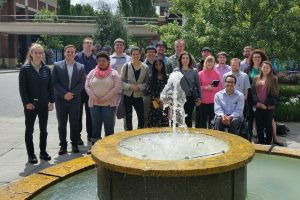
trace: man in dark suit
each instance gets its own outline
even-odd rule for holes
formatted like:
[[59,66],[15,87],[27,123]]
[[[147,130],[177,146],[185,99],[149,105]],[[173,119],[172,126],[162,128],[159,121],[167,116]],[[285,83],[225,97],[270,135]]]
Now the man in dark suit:
[[81,92],[84,88],[86,75],[85,70],[83,65],[75,61],[75,55],[76,49],[74,45],[67,45],[64,49],[65,60],[55,63],[52,73],[53,77],[54,86],[56,111],[58,123],[58,129],[60,142],[60,146],[59,155],[67,154],[67,142],[66,138],[67,132],[66,128],[68,119],[69,116],[70,130],[70,137],[72,144],[72,153],[79,153],[78,145],[79,131],[78,122],[80,111]]

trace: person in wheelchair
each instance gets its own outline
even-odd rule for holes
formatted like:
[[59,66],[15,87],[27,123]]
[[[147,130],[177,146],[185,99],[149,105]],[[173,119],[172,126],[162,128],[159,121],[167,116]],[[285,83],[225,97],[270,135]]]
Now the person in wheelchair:
[[228,132],[238,135],[239,135],[240,128],[242,127],[243,114],[244,104],[244,97],[243,93],[239,92],[240,91],[234,89],[237,80],[235,76],[233,75],[228,75],[225,79],[225,87],[222,91],[217,92],[214,98],[214,110],[215,114],[214,123],[214,129],[217,130],[224,131],[225,128],[228,128]]

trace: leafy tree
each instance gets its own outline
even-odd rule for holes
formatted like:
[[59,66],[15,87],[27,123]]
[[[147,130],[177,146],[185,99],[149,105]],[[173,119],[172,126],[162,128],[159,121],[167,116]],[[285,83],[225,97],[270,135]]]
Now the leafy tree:
[[107,3],[101,2],[100,8],[97,10],[96,15],[96,31],[94,35],[94,39],[97,44],[98,42],[101,46],[108,45],[112,45],[115,39],[120,37],[124,39],[127,45],[128,38],[126,22],[123,20],[119,14],[113,14]]
[[70,0],[57,0],[57,15],[70,15],[70,11],[71,5]]
[[223,50],[227,52],[233,57],[242,57],[242,48],[248,44],[256,48],[264,48],[269,56],[285,59],[299,59],[300,43],[300,22],[300,2],[296,0],[226,0],[212,1],[214,0],[170,0],[171,5],[170,12],[182,13],[185,17],[185,22],[182,28],[173,24],[169,24],[159,27],[151,27],[151,29],[158,31],[162,39],[167,41],[168,45],[173,45],[174,39],[183,38],[186,42],[187,50],[194,54],[198,58],[200,55],[200,51],[203,46],[211,46],[215,52]]
[[[63,47],[63,43],[62,38],[61,36],[45,35],[41,35],[39,41],[45,45],[46,45],[47,48],[60,49],[64,48]],[[56,13],[54,12],[52,12],[46,9],[42,9],[35,15],[35,19],[39,19],[39,21],[44,20],[50,22],[48,21],[53,21],[53,23],[56,19]]]
[[120,14],[126,17],[156,17],[155,8],[152,4],[152,1],[150,0],[142,0],[144,1],[138,0],[118,0],[118,10]]
[[71,5],[70,10],[70,15],[79,16],[93,16],[95,15],[95,11],[91,5],[89,4],[77,4],[75,5]]

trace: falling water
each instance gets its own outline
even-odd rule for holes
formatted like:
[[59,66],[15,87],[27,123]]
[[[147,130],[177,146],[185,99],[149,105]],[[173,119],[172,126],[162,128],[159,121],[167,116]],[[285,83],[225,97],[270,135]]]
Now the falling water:
[[186,115],[184,109],[184,105],[186,101],[186,97],[185,93],[181,87],[180,82],[180,81],[183,76],[183,74],[179,72],[175,72],[171,73],[167,83],[162,92],[160,96],[164,104],[164,109],[169,107],[169,115],[172,117],[169,117],[170,121],[170,125],[172,122],[173,132],[174,133],[176,133],[176,126],[184,128],[184,131],[187,132],[187,130],[185,122],[185,117]]

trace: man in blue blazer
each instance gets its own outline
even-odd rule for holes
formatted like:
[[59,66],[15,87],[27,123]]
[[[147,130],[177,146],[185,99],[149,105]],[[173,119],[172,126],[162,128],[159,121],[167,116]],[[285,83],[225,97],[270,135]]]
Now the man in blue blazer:
[[67,154],[67,142],[66,138],[67,132],[66,126],[67,126],[68,117],[69,117],[70,129],[70,137],[72,145],[72,153],[79,153],[78,145],[79,131],[78,122],[80,111],[81,92],[84,88],[86,76],[84,67],[85,66],[75,61],[75,55],[76,49],[74,45],[67,45],[64,49],[65,60],[55,63],[52,73],[53,79],[54,90],[55,98],[56,111],[58,123],[58,129],[60,142],[60,146],[59,155]]

